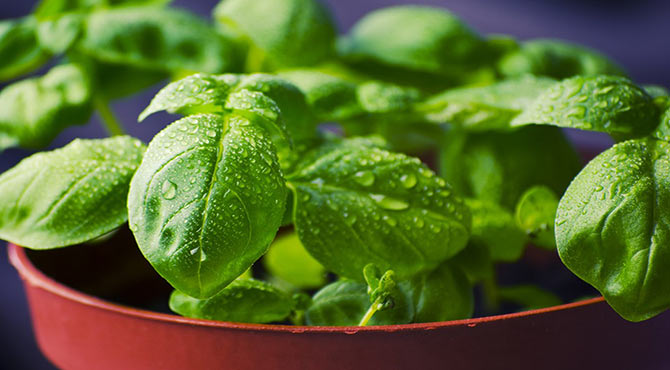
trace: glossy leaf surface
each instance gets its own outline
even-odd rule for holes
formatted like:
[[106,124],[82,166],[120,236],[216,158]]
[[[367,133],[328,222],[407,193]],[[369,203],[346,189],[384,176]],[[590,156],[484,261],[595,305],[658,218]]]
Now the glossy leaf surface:
[[139,140],[124,136],[97,140],[76,140],[61,149],[32,155],[0,176],[0,200],[4,206],[0,208],[0,238],[34,249],[48,249],[72,245],[91,240],[111,231],[127,221],[126,200],[130,181],[142,158],[145,149]]
[[559,203],[556,219],[556,238],[559,254],[565,265],[574,273],[600,291],[615,310],[626,319],[636,321],[647,319],[670,307],[670,212],[670,185],[668,174],[670,170],[670,143],[651,139],[629,140],[616,145],[598,156],[587,165],[574,180]]
[[393,269],[400,279],[431,269],[463,248],[468,237],[470,225],[470,214],[460,198],[454,196],[450,187],[416,159],[374,147],[362,147],[345,142],[319,150],[316,155],[306,156],[305,163],[287,178],[294,193],[294,223],[299,236],[308,251],[328,269],[342,276],[360,280],[363,267],[374,262],[382,271]]
[[283,215],[286,192],[272,144],[252,122],[242,116],[232,114],[226,115],[193,115],[175,122],[159,133],[149,145],[146,156],[132,182],[129,197],[130,224],[141,251],[158,272],[178,290],[197,298],[207,298],[216,294],[251,266],[266,250],[276,233]]

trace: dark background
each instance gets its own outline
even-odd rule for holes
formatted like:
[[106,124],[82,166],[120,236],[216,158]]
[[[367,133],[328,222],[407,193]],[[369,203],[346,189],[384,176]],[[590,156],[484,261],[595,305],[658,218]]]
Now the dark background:
[[[621,64],[638,83],[656,83],[670,88],[670,0],[608,1],[580,0],[508,0],[504,1],[466,0],[433,0],[413,1],[391,0],[326,0],[334,13],[341,31],[346,31],[357,19],[370,10],[395,4],[410,3],[438,6],[450,9],[481,33],[505,33],[522,39],[539,37],[564,39],[590,46],[608,55]],[[31,331],[29,314],[20,280],[8,262],[4,248],[0,252],[0,369],[48,369],[53,368],[38,351]],[[114,103],[113,107],[129,133],[147,141],[165,125],[160,116],[154,117],[141,125],[136,124],[136,117],[155,93],[155,89]],[[67,129],[51,146],[60,147],[77,137],[103,137],[104,133],[95,117],[88,126]],[[30,0],[1,0],[0,5],[0,20],[29,14],[35,2]],[[207,17],[218,0],[177,0],[173,3]],[[17,149],[12,149],[0,154],[0,172],[7,170],[31,152]]]

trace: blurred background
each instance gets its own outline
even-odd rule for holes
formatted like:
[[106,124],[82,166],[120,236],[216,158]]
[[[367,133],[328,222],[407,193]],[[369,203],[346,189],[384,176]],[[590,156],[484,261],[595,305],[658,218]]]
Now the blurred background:
[[[481,33],[505,33],[520,39],[537,38],[557,38],[580,43],[598,50],[612,58],[625,68],[636,82],[658,84],[670,89],[670,0],[609,1],[581,0],[510,0],[502,1],[468,0],[433,0],[413,1],[391,0],[324,0],[334,13],[341,32],[345,32],[362,16],[373,9],[398,4],[412,3],[448,8]],[[9,264],[4,249],[0,250],[0,369],[49,369],[53,368],[37,349],[32,333],[27,305],[19,277]],[[157,90],[158,86],[150,91],[113,103],[113,107],[129,133],[147,141],[165,125],[165,116],[156,115],[140,126],[135,119]],[[76,137],[105,137],[104,131],[95,118],[86,126],[66,129],[51,146],[59,148]],[[37,1],[32,0],[0,1],[0,20],[28,15]],[[176,0],[173,4],[207,17],[218,0]],[[4,172],[31,152],[18,149],[10,149],[0,154],[0,172]]]

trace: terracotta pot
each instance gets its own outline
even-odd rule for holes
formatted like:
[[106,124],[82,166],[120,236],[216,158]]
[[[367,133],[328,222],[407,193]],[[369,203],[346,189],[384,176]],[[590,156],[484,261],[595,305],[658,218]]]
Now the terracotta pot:
[[58,367],[65,369],[351,369],[602,369],[670,369],[667,345],[670,334],[670,315],[666,313],[643,323],[630,323],[620,318],[599,298],[534,311],[457,321],[376,327],[306,327],[229,323],[184,318],[179,316],[131,308],[88,295],[56,281],[34,266],[33,261],[46,252],[31,253],[31,259],[23,248],[10,244],[9,251],[10,259],[24,281],[37,340],[42,351]]

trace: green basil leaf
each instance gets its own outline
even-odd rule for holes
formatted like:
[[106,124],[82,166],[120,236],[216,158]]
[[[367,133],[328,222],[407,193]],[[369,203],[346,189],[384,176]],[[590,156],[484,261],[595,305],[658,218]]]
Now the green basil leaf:
[[310,289],[322,287],[326,282],[326,272],[322,265],[317,261],[305,250],[296,233],[293,232],[286,235],[282,235],[273,242],[263,259],[263,264],[268,271],[274,276],[300,289]]
[[91,89],[87,77],[78,66],[70,65],[62,65],[53,68],[44,76],[23,80],[10,85],[0,92],[0,133],[14,143],[27,148],[41,148],[48,145],[63,129],[71,125],[87,123],[92,111],[91,104]]
[[564,80],[548,89],[543,93],[522,113],[511,122],[513,126],[532,124],[549,124],[558,126],[575,128],[628,136],[636,136],[645,135],[652,131],[658,123],[659,112],[653,102],[653,98],[642,89],[626,78],[613,76],[578,76]]
[[129,222],[141,251],[158,272],[177,289],[193,297],[206,298],[215,295],[252,265],[266,250],[278,230],[285,207],[286,190],[273,145],[253,123],[244,117],[234,114],[222,115],[191,115],[173,123],[157,135],[149,145],[146,156],[131,184],[129,198]]
[[505,261],[509,262],[518,260],[522,255],[527,240],[525,233],[519,228],[511,212],[495,204],[488,202],[475,199],[466,199],[466,205],[469,207],[472,214],[472,227],[470,243],[484,245],[490,250],[490,257],[494,260]]
[[[561,194],[581,167],[581,160],[570,143],[559,128],[546,126],[529,126],[518,130],[506,132],[470,133],[443,146],[440,154],[441,174],[454,188],[461,195],[501,205],[506,209],[513,210],[521,194],[527,189],[535,185],[546,185],[556,193]],[[461,135],[454,131],[455,136]]]
[[510,121],[529,105],[545,90],[557,82],[548,78],[528,76],[523,77],[502,81],[488,86],[478,87],[468,87],[452,89],[435,96],[420,104],[419,110],[425,112],[425,117],[428,121],[436,123],[449,123],[461,125],[468,130],[484,130],[509,128]]
[[307,161],[288,177],[288,186],[294,191],[294,224],[301,240],[308,251],[329,270],[345,277],[362,280],[361,272],[366,264],[373,263],[383,270],[393,270],[401,279],[435,268],[442,261],[455,254],[466,245],[470,224],[470,214],[460,198],[453,196],[450,187],[417,159],[373,147],[358,147],[348,144],[331,146],[319,152],[320,156],[306,156]]
[[283,119],[282,113],[274,100],[261,93],[247,90],[234,91],[229,95],[224,108],[239,115],[246,116],[250,119],[255,121],[261,127],[263,127],[272,138],[275,145],[279,148],[283,147],[282,142],[286,142],[290,141]]
[[49,52],[43,49],[37,39],[37,21],[33,18],[29,17],[15,20],[6,20],[0,22],[0,81],[9,80],[34,70],[46,63],[51,56]]
[[536,186],[529,189],[521,196],[516,208],[515,216],[516,222],[519,226],[529,237],[531,242],[535,245],[549,249],[554,251],[555,247],[554,224],[556,212],[558,205],[558,199],[555,193],[549,188],[545,186]]
[[515,286],[498,287],[497,293],[500,300],[517,304],[521,306],[523,310],[531,310],[560,305],[562,302],[560,298],[553,293],[533,285],[519,285]]
[[293,307],[293,302],[290,296],[286,293],[265,282],[248,278],[241,278],[235,280],[219,293],[208,299],[197,299],[175,290],[170,297],[169,305],[171,310],[183,316],[194,318],[222,321],[250,323],[267,323],[285,320],[291,314]]
[[334,23],[328,10],[317,0],[256,0],[252,2],[244,0],[222,0],[214,10],[214,16],[217,21],[234,29],[249,39],[252,51],[248,57],[247,65],[249,71],[259,71],[272,70],[282,67],[315,65],[325,60],[334,54],[336,32]]
[[556,218],[556,242],[561,259],[571,271],[600,291],[612,307],[623,317],[632,321],[640,321],[654,316],[670,307],[670,212],[670,182],[667,174],[670,167],[670,143],[651,139],[638,139],[617,144],[592,160],[573,181],[560,201]]
[[52,19],[41,20],[37,28],[37,36],[40,46],[54,54],[58,54],[63,53],[68,50],[78,37],[82,29],[83,19],[82,15],[78,14],[68,14]]
[[140,141],[129,137],[115,137],[110,139],[88,140],[76,140],[63,148],[33,155],[23,160],[16,166],[0,176],[0,196],[3,206],[0,210],[0,238],[34,249],[48,249],[72,245],[91,240],[107,233],[125,223],[127,218],[126,201],[130,181],[143,156],[144,148]]
[[299,142],[313,138],[316,134],[316,127],[317,121],[312,115],[303,93],[299,88],[287,81],[272,75],[266,74],[253,74],[243,77],[236,89],[247,90],[261,93],[274,101],[280,110],[288,132],[294,141]]
[[[327,285],[315,294],[311,306],[305,311],[305,320],[307,325],[330,326],[357,326],[371,305],[370,298],[367,292],[367,284],[344,279]],[[394,291],[393,300],[393,307],[375,313],[367,325],[380,325],[403,324],[412,322],[414,315],[414,309],[411,296],[408,290],[399,287]]]
[[657,128],[652,134],[653,137],[669,142],[670,142],[670,107],[669,106],[661,118],[661,122]]
[[652,85],[646,84],[648,85],[643,85],[644,90],[653,98],[664,97],[670,97],[670,91],[664,87],[659,85]]
[[554,78],[561,79],[579,75],[626,75],[619,66],[603,55],[591,49],[561,41],[539,39],[525,42],[521,45],[521,48],[506,55],[499,61],[498,66],[501,73],[507,77],[520,76],[528,74],[548,76]]
[[305,96],[308,103],[320,121],[339,121],[362,115],[364,112],[362,107],[358,104],[357,89],[357,84],[322,72],[306,70],[295,70],[279,73],[281,77],[291,82],[301,89]]
[[415,308],[415,315],[414,322],[432,322],[470,318],[474,309],[474,300],[473,291],[467,277],[454,263],[444,263],[435,270],[427,274],[418,276],[410,281],[410,288]]
[[455,16],[445,9],[415,6],[393,6],[370,12],[354,26],[343,46],[343,52],[352,61],[370,61],[404,69],[458,77],[465,72],[473,70],[485,63],[490,52],[485,41]]
[[115,63],[107,63],[92,59],[88,59],[86,66],[89,67],[88,72],[94,82],[96,94],[107,101],[123,98],[136,93],[153,86],[169,77],[169,74],[163,71]]
[[123,7],[91,13],[86,19],[82,38],[78,43],[78,48],[85,53],[103,62],[116,63],[169,72],[198,72],[217,73],[237,69],[239,62],[238,53],[232,41],[217,33],[213,28],[194,15],[187,12],[169,8],[151,7]]

